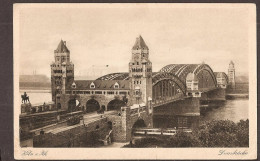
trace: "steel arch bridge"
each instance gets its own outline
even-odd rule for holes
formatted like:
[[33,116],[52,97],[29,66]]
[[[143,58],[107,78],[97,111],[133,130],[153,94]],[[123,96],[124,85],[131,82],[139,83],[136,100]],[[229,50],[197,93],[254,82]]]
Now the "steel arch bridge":
[[[198,83],[198,89],[194,92],[201,93],[213,90],[219,88],[223,84],[227,85],[228,81],[227,75],[223,72],[214,72],[209,65],[202,63],[204,64],[170,64],[165,66],[158,72],[153,72],[152,78],[153,94],[153,104],[159,104],[175,100],[182,99],[187,96],[187,91],[188,91],[186,79],[189,73],[191,73],[195,76]],[[98,78],[98,80],[129,80],[129,77],[128,73],[112,73]],[[217,77],[221,77],[220,78],[225,81],[219,82],[217,81]]]
[[160,70],[160,72],[165,73],[171,73],[175,75],[185,84],[186,84],[186,78],[189,73],[193,73],[194,74],[198,77],[199,85],[199,90],[214,88],[218,87],[217,86],[217,81],[214,73],[210,66],[206,64],[171,64],[164,67]]
[[153,104],[156,105],[164,104],[172,101],[182,99],[189,96],[186,93],[191,92],[187,87],[187,78],[190,73],[193,75],[198,84],[198,89],[195,91],[197,94],[213,90],[219,87],[218,84],[215,74],[209,65],[205,64],[169,64],[164,67],[157,73],[153,75]]

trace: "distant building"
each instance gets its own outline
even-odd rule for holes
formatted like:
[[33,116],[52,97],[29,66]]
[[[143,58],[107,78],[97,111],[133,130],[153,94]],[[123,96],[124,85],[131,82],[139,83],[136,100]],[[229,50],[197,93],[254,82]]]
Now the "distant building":
[[234,63],[232,60],[229,64],[228,72],[228,76],[229,84],[231,88],[235,88],[235,68]]

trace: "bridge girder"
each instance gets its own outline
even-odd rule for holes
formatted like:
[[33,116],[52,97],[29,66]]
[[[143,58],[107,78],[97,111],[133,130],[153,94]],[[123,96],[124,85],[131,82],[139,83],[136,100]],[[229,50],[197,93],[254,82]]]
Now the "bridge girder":
[[185,94],[186,90],[186,85],[175,75],[171,73],[161,72],[163,73],[159,73],[153,76],[153,87],[158,83],[165,80],[170,80],[176,83],[183,93]]
[[202,64],[192,72],[196,75],[198,75],[201,71],[205,70],[209,72],[214,82],[216,88],[217,86],[217,81],[213,71],[210,67],[210,66],[206,64]]
[[[214,87],[217,87],[217,81],[213,71],[209,65],[205,64],[170,64],[164,67],[160,70],[160,73],[170,73],[177,77],[179,81],[181,81],[185,88],[183,91],[186,91],[186,78],[189,73],[193,73],[198,76],[202,71],[207,71],[209,74],[214,84]],[[201,80],[199,78],[199,82],[201,81],[203,82],[204,80]],[[211,88],[213,87],[209,87],[207,88]],[[209,80],[205,80],[206,81],[208,81]],[[204,79],[203,77],[202,79]]]

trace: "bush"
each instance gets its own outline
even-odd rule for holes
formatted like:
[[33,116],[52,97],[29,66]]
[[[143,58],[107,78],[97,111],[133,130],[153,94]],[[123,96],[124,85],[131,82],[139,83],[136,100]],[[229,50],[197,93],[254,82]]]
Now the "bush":
[[249,122],[248,120],[244,121],[242,120],[238,123],[234,123],[233,121],[227,120],[220,120],[218,121],[212,121],[202,125],[196,130],[195,134],[199,139],[205,147],[248,147],[249,143]]
[[203,146],[202,142],[195,136],[190,133],[178,132],[180,133],[178,133],[174,136],[170,137],[167,141],[167,147],[199,147]]
[[170,137],[164,136],[160,136],[153,138],[144,138],[137,140],[135,144],[131,146],[130,144],[124,147],[152,147],[156,146],[161,147],[249,147],[249,119],[246,120],[241,120],[237,124],[229,120],[225,120],[211,121],[201,125],[195,130],[191,133],[179,132],[175,135]]
[[164,145],[164,143],[162,139],[161,138],[157,138],[151,137],[153,138],[142,138],[135,141],[135,142],[136,143],[131,145],[130,143],[122,147],[132,147],[136,148],[155,147],[164,147],[163,143]]

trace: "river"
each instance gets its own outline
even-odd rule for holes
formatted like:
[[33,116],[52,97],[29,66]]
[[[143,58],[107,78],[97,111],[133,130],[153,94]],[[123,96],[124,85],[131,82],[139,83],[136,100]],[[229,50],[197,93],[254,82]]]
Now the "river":
[[[218,120],[223,120],[228,119],[237,122],[242,119],[248,119],[249,100],[247,99],[237,99],[233,100],[226,100],[225,103],[216,108],[211,108],[211,110],[206,112],[205,114],[201,115],[200,119],[203,123],[203,121]],[[49,90],[26,90],[27,94],[30,98],[30,103],[35,104],[46,102],[50,102],[51,100],[51,91]],[[20,94],[22,95],[24,91],[25,90],[20,90]]]
[[233,100],[226,100],[224,104],[216,108],[211,108],[211,110],[206,112],[203,116],[202,114],[200,118],[201,121],[220,120],[227,120],[227,119],[232,121],[237,122],[242,119],[244,120],[248,119],[249,101],[248,99],[235,99]]
[[[21,90],[19,91],[21,96],[22,95],[23,95],[25,91],[29,97],[31,105],[32,104],[37,104],[41,103],[43,104],[44,102],[48,102],[52,101],[51,92],[50,90]],[[20,98],[20,102],[22,101],[21,98],[22,97],[18,97]]]

